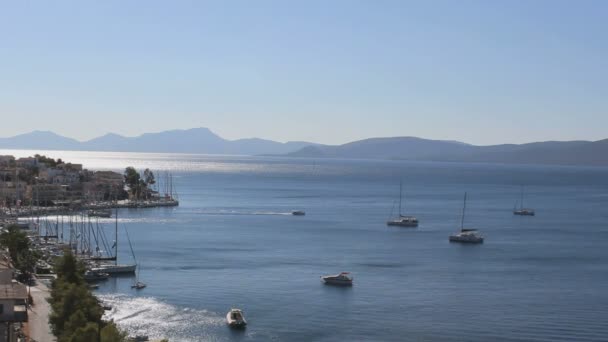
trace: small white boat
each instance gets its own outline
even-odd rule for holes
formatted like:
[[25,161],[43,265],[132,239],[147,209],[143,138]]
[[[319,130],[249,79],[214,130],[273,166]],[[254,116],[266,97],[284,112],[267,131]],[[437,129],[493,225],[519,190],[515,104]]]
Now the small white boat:
[[353,278],[350,274],[349,272],[341,272],[341,273],[334,275],[321,276],[321,278],[324,282],[325,284],[332,285],[348,286],[352,286],[353,282]]
[[247,322],[244,317],[243,312],[239,309],[233,308],[227,313],[226,317],[227,323],[230,327],[239,328],[244,328],[247,324]]
[[136,281],[132,286],[131,284],[131,288],[137,289],[137,290],[145,288],[147,285],[144,283],[140,281]]
[[292,215],[297,216],[304,216],[305,214],[305,212],[300,210],[295,210],[297,211],[292,211]]

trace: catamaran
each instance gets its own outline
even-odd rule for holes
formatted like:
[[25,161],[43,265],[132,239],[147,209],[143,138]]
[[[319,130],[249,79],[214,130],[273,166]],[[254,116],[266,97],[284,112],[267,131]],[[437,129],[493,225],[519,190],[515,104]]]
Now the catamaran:
[[[418,220],[416,217],[402,214],[402,184],[400,181],[399,209],[399,213],[398,217],[394,218],[390,218],[387,222],[388,227],[389,226],[413,227],[418,227]],[[392,215],[392,209],[391,211],[391,217]]]
[[526,208],[524,208],[524,188],[522,184],[521,189],[521,193],[520,206],[519,210],[517,207],[517,202],[514,207],[513,212],[514,215],[525,216],[535,216],[535,213],[534,209]]
[[473,243],[483,243],[484,239],[478,232],[477,229],[464,228],[464,222],[466,207],[467,194],[465,191],[464,198],[464,202],[462,212],[460,232],[450,235],[449,240],[450,242]]

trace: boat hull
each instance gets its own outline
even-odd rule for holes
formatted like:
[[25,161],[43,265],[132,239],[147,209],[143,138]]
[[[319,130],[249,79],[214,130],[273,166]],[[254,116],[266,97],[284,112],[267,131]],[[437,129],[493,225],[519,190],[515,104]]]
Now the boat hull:
[[514,211],[513,213],[514,215],[523,216],[535,216],[535,212],[525,211]]
[[466,243],[471,244],[478,244],[483,243],[484,239],[480,237],[475,238],[456,236],[450,236],[449,239],[450,242]]
[[329,279],[321,277],[322,281],[327,285],[342,286],[352,286],[353,284],[352,280],[345,280],[333,279]]
[[241,319],[236,319],[232,317],[232,312],[228,312],[226,316],[226,320],[229,327],[234,328],[241,329],[246,327],[247,326],[247,322],[241,313]]
[[92,269],[92,271],[97,272],[111,274],[128,274],[135,273],[136,269],[136,265],[110,265],[108,266],[103,266],[97,267]]
[[409,222],[391,221],[387,221],[387,225],[390,226],[408,227],[413,228],[418,227],[418,223],[416,222]]

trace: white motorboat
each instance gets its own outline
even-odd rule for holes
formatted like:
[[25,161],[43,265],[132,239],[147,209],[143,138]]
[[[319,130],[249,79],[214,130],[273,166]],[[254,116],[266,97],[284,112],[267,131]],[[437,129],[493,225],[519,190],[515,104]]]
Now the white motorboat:
[[131,284],[131,288],[137,289],[137,290],[145,288],[147,285],[144,283],[140,281],[136,281],[132,286]]
[[349,272],[342,272],[340,273],[335,275],[331,275],[321,276],[322,281],[323,280],[325,284],[334,285],[348,286],[352,286],[353,282],[353,278],[350,274]]
[[464,222],[466,207],[467,193],[465,192],[464,196],[464,200],[461,220],[461,224],[460,231],[456,233],[449,236],[449,242],[472,243],[483,243],[484,239],[478,232],[476,229],[470,229],[464,228]]
[[226,317],[227,323],[230,327],[239,328],[244,328],[247,324],[247,322],[243,314],[242,310],[234,308],[233,308],[227,313]]
[[[413,227],[418,227],[419,222],[417,218],[413,216],[409,215],[402,215],[402,183],[400,183],[399,207],[399,215],[395,218],[390,218],[387,222],[387,226]],[[391,217],[392,215],[392,209],[391,211]],[[394,210],[394,203],[393,208]]]

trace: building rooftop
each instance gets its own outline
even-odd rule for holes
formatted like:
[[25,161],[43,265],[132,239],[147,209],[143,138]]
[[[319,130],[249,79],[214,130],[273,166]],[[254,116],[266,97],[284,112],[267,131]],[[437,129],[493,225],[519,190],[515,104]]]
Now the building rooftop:
[[5,299],[27,299],[27,290],[26,286],[22,284],[13,283],[9,284],[0,285],[0,300]]

